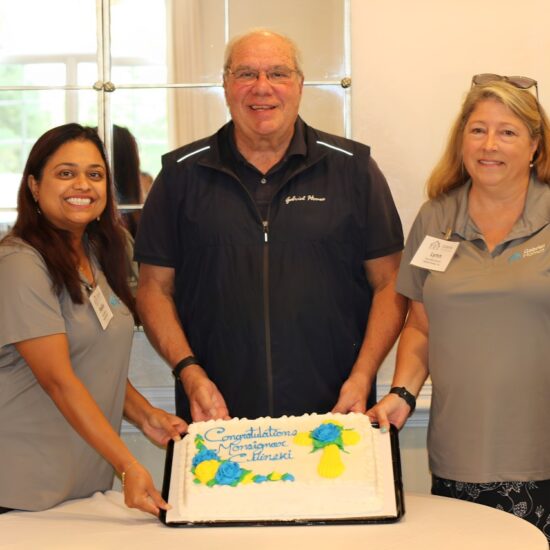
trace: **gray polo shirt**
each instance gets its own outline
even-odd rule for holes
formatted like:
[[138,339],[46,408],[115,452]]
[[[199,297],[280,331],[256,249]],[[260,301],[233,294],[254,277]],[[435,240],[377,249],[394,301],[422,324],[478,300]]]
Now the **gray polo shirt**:
[[[550,479],[550,186],[532,180],[529,185],[524,211],[505,240],[489,253],[481,234],[468,214],[468,184],[422,206],[409,235],[398,277],[397,290],[412,299],[424,303],[429,320],[429,368],[433,389],[428,436],[429,461],[432,472],[440,477],[467,482],[518,481]],[[445,273],[410,266],[411,259],[426,235],[442,238],[449,228],[452,232],[451,240],[461,242]]]
[[65,290],[59,297],[53,292],[48,271],[42,257],[31,247],[22,243],[0,246],[0,506],[28,510],[43,510],[68,499],[83,497],[112,488],[113,468],[75,432],[37,381],[31,370],[17,351],[13,343],[37,337],[61,333],[67,336],[72,367],[115,430],[120,430],[133,330],[133,319],[128,309],[111,290],[102,272],[95,268],[96,279],[114,315],[107,329],[103,331],[87,297],[82,305],[74,304]]

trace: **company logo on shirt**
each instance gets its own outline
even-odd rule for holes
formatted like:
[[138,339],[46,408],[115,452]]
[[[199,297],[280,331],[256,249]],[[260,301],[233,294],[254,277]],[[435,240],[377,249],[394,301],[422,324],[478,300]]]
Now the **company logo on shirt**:
[[512,263],[519,260],[539,254],[543,253],[546,247],[546,243],[542,244],[534,247],[526,248],[521,252],[514,252],[508,259],[508,263]]
[[294,202],[306,202],[310,201],[317,202],[322,202],[326,201],[326,197],[318,197],[309,193],[308,195],[298,195],[287,196],[284,201],[287,205]]
[[115,294],[111,294],[109,298],[109,305],[116,307],[120,305],[120,300]]

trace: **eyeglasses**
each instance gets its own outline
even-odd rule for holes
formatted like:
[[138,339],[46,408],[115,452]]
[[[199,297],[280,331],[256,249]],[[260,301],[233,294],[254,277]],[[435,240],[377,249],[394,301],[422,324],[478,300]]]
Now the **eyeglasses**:
[[472,78],[472,87],[475,85],[484,85],[498,81],[504,81],[509,83],[520,89],[524,89],[526,90],[535,87],[536,97],[538,102],[538,85],[537,81],[531,78],[522,76],[506,76],[488,73],[474,75]]
[[243,68],[233,71],[228,69],[227,72],[233,77],[236,82],[244,84],[249,84],[258,80],[262,72],[264,73],[268,81],[273,84],[284,84],[288,83],[292,80],[294,73],[299,73],[299,71],[285,67],[276,67],[264,71],[248,68]]

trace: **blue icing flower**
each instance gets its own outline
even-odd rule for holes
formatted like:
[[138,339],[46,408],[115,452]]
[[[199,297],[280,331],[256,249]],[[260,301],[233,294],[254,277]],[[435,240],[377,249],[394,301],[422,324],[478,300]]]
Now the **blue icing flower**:
[[254,475],[253,481],[256,483],[262,483],[268,481],[268,480],[267,476],[263,475],[256,475],[255,477]]
[[341,433],[342,428],[332,423],[326,423],[322,424],[311,432],[311,437],[316,440],[324,443],[329,442],[333,442],[338,439]]
[[215,479],[218,484],[223,485],[231,485],[237,483],[240,479],[242,473],[242,469],[237,463],[230,461],[222,462],[216,473]]
[[203,449],[193,457],[192,465],[194,468],[204,461],[211,460],[219,460],[217,453],[211,450]]
[[284,481],[295,481],[295,477],[293,475],[289,473],[286,473],[282,475],[281,479]]

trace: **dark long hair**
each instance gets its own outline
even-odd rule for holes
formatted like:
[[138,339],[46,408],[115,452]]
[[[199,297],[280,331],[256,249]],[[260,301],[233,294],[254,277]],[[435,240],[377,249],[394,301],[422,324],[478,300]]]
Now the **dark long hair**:
[[103,143],[94,129],[74,123],[69,123],[49,130],[39,138],[32,148],[25,166],[18,194],[18,216],[12,231],[4,239],[9,239],[11,235],[19,237],[33,247],[42,255],[51,277],[54,291],[59,295],[65,287],[73,302],[81,305],[84,300],[74,252],[71,243],[71,233],[55,226],[38,210],[28,184],[29,176],[33,176],[37,182],[41,181],[44,167],[50,157],[65,143],[75,140],[89,141],[96,146],[105,164],[107,183],[107,195],[106,206],[98,221],[90,222],[86,229],[89,248],[97,259],[111,288],[135,315],[134,301],[128,285],[127,239],[122,229],[118,212],[115,205],[112,178]]
[[[116,125],[113,125],[113,174],[117,198],[119,203],[124,204],[142,204],[142,195],[140,181],[140,162],[138,145],[134,136],[127,128]],[[122,219],[125,226],[134,238],[135,238],[141,214],[140,210],[122,213]]]

